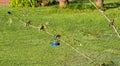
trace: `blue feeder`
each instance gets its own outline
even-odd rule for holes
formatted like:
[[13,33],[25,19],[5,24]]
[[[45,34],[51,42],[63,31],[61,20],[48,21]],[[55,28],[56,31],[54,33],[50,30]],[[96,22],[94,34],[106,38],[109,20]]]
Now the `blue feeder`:
[[59,46],[61,44],[57,42],[53,42],[52,41],[51,46]]
[[54,40],[51,44],[51,46],[59,46],[60,45],[60,41],[59,38],[60,40],[60,35],[56,35],[54,38]]

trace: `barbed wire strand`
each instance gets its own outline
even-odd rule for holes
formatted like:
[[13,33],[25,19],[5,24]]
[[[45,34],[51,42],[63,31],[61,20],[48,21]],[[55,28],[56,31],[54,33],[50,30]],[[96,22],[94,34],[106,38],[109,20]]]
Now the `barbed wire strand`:
[[[94,3],[95,2],[93,2],[90,0],[89,0],[92,5],[104,16],[107,20],[110,25],[111,20],[104,14],[105,13],[101,11]],[[111,25],[114,30],[115,34],[116,33],[119,38],[120,38],[120,35],[118,31],[114,25],[115,24]]]

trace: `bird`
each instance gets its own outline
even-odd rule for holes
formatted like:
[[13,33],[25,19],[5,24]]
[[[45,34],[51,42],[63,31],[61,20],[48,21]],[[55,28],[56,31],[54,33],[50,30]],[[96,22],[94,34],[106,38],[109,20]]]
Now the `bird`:
[[57,35],[54,37],[58,39],[62,36],[58,34],[59,35]]
[[13,14],[9,11],[6,13],[11,14]]
[[110,22],[110,25],[114,25],[114,20],[113,18]]
[[26,27],[30,25],[32,25],[30,20],[25,23]]
[[40,28],[40,30],[43,30],[43,32],[45,28],[43,24],[42,24]]
[[103,14],[105,11],[105,9],[100,9],[100,10]]

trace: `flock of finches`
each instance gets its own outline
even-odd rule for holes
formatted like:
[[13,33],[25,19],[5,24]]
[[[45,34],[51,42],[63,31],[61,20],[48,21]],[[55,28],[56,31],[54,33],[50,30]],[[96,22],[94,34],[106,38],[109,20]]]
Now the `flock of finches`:
[[[45,30],[45,26],[46,28],[49,24],[47,21],[44,25],[42,24],[40,28],[40,30],[46,31]],[[100,10],[102,13],[105,12],[105,9],[100,8],[103,6],[98,4],[100,3],[96,3],[96,5]],[[26,22],[25,23],[26,28],[27,26],[32,25],[31,21],[30,20]],[[109,26],[112,25],[114,25],[114,19],[113,19],[108,23],[110,23]],[[9,11],[6,13],[11,14],[13,14]]]
[[[49,22],[45,22],[47,23],[41,25],[39,29],[40,30],[45,31],[45,29],[49,24]],[[26,27],[32,25],[32,22],[29,20],[25,22],[25,25]],[[57,34],[56,36],[55,34],[55,39],[59,40],[61,36],[62,35]],[[8,13],[8,14],[12,14],[9,10]]]
[[[49,22],[45,22],[47,23],[41,25],[40,27],[40,31],[41,30],[45,31],[45,29],[49,24]],[[25,25],[26,27],[32,25],[32,21],[29,20],[25,22]],[[12,14],[9,10],[7,13],[11,15],[12,15]]]

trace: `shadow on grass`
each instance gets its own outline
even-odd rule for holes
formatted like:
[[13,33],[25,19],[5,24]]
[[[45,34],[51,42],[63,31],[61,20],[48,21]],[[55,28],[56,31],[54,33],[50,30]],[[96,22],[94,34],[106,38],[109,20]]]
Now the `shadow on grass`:
[[[73,2],[70,2],[71,4],[68,7],[70,8],[73,8],[73,9],[96,9],[88,0],[80,0],[80,1],[77,1],[77,0],[73,1]],[[105,3],[104,6],[105,9],[112,9],[112,8],[117,8],[120,7],[120,2]],[[71,5],[72,4],[72,5]]]
[[104,4],[104,8],[109,9],[116,8],[120,7],[120,2],[113,2],[115,3],[110,3]]
[[69,6],[68,4],[66,8],[75,9],[92,9],[92,10],[96,8],[90,3],[84,3],[80,2],[78,3],[70,3]]

